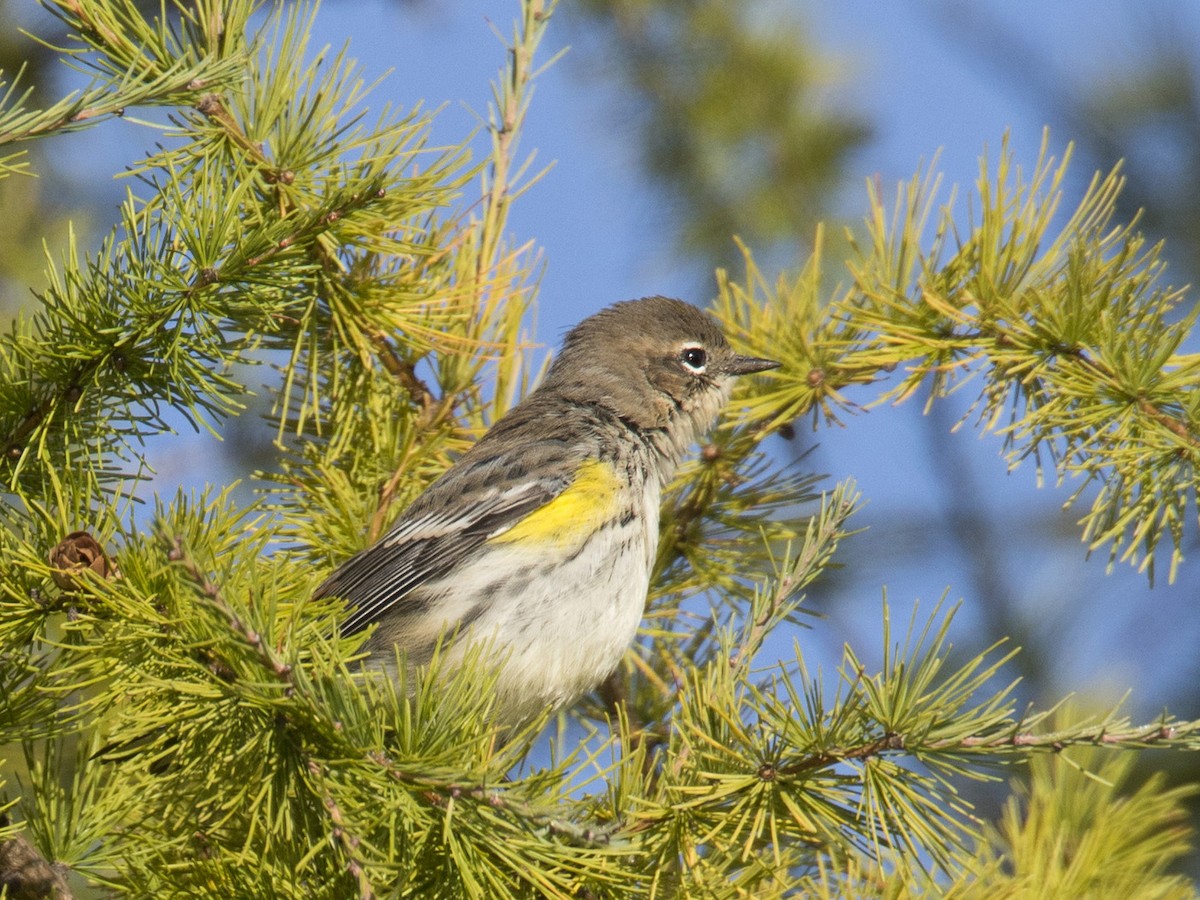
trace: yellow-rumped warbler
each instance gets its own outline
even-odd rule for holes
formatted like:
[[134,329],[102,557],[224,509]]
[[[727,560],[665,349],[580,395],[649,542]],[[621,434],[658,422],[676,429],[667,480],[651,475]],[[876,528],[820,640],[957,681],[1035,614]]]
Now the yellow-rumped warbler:
[[614,304],[572,328],[540,386],[499,421],[419,497],[378,542],[342,564],[315,593],[341,598],[354,608],[343,623],[343,634],[379,625],[365,646],[384,666],[394,659],[393,647],[401,647],[411,665],[427,663],[441,635],[451,636],[445,660],[452,666],[472,640],[488,641],[500,661],[497,687],[500,717],[512,723],[572,701],[611,673],[632,641],[644,610],[657,543],[661,491],[690,445],[713,424],[730,391],[733,377],[777,367],[777,362],[735,354],[712,317],[681,300],[653,297]]

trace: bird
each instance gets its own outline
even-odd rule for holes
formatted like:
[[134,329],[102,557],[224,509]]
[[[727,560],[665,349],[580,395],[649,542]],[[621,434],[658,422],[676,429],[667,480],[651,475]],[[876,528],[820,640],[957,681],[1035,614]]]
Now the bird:
[[599,684],[614,670],[633,641],[643,615],[656,556],[662,492],[690,448],[713,427],[737,377],[779,367],[776,361],[736,353],[711,315],[682,300],[655,296],[615,303],[581,321],[569,331],[540,384],[508,412],[417,497],[380,539],[335,568],[314,595],[341,599],[347,611],[339,626],[344,636],[375,627],[363,645],[369,666],[395,669],[397,647],[409,668],[427,664],[440,644],[444,672],[457,668],[472,645],[486,644],[486,658],[496,662],[496,719],[513,725],[566,706]]

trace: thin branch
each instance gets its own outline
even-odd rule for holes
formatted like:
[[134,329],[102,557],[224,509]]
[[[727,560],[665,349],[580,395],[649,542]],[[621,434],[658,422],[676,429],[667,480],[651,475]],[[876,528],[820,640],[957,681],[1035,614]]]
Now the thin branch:
[[771,776],[800,776],[848,761],[864,760],[891,752],[928,753],[952,753],[957,750],[970,750],[973,754],[986,751],[1037,750],[1059,752],[1072,746],[1092,745],[1135,748],[1178,743],[1200,731],[1200,720],[1194,722],[1160,723],[1112,730],[1103,725],[1093,730],[1065,731],[1041,734],[1016,730],[995,734],[972,735],[926,742],[909,740],[901,733],[890,733],[858,745],[837,749],[829,749],[802,757],[773,768]]
[[528,802],[514,798],[508,790],[492,786],[465,784],[451,780],[435,779],[399,768],[383,753],[372,753],[366,758],[382,768],[390,778],[418,790],[427,803],[444,810],[451,802],[465,797],[482,803],[493,809],[507,812],[530,826],[532,830],[545,830],[549,835],[565,838],[573,845],[588,848],[608,847],[613,836],[621,827],[620,823],[604,826],[583,825],[537,810]]
[[767,778],[761,769],[759,775],[766,780],[773,780],[780,776],[792,776],[803,775],[847,761],[859,761],[882,755],[884,753],[904,750],[906,746],[904,735],[896,733],[888,733],[876,739],[862,744],[841,749],[832,749],[813,754],[785,764],[773,767]]
[[269,168],[274,168],[264,153],[262,145],[250,139],[229,111],[221,97],[217,94],[209,93],[201,97],[195,105],[196,110],[205,116],[209,121],[219,125],[233,143],[245,151],[257,164]]
[[[1132,397],[1141,413],[1167,429],[1195,449],[1200,449],[1200,437],[1190,431],[1185,421],[1167,412],[1146,397]],[[1053,349],[1055,354],[1073,359],[1101,380],[1110,384],[1115,383],[1117,373],[1096,359],[1082,348],[1061,346]],[[1011,335],[1006,331],[987,322],[977,321],[977,330],[966,333],[956,333],[952,338],[966,345],[976,345],[991,341],[1001,345],[1010,345],[1012,341]],[[1007,381],[1021,383],[1020,376],[1006,376]],[[970,352],[971,346],[964,346],[959,349],[965,353]]]
[[417,427],[426,428],[433,424],[438,403],[436,396],[424,381],[417,376],[414,365],[399,356],[384,334],[376,333],[370,336],[379,358],[386,371],[394,377],[403,386],[419,409]]
[[210,580],[183,545],[182,539],[177,537],[173,541],[168,556],[169,560],[180,563],[189,577],[200,589],[202,593],[228,621],[230,626],[254,651],[266,670],[280,681],[292,687],[292,666],[279,660],[263,640],[261,634],[247,624],[238,616],[224,599],[218,586]]
[[346,869],[354,877],[358,884],[358,900],[374,900],[376,895],[367,877],[364,866],[364,862],[359,854],[360,839],[347,830],[344,813],[325,785],[324,773],[321,765],[310,758],[307,762],[309,773],[320,782],[320,795],[323,804],[328,813],[333,826],[331,837],[341,847],[346,858]]
[[[0,445],[0,459],[16,460],[20,458],[30,438],[60,404],[75,405],[80,401],[85,385],[92,383],[107,363],[119,368],[126,353],[145,342],[154,340],[166,322],[179,312],[177,306],[173,304],[142,322],[133,323],[133,330],[95,356],[78,364],[55,390],[21,419]],[[328,232],[349,213],[363,209],[384,196],[383,189],[373,189],[349,197],[341,206],[324,211],[277,242],[264,252],[245,259],[241,264],[231,264],[223,268],[210,268],[200,271],[193,283],[178,296],[189,298],[198,292],[218,284],[236,284],[246,270],[262,264],[280,252],[300,244],[316,248],[319,255],[324,254],[319,238]]]
[[490,122],[493,138],[493,147],[491,173],[485,198],[483,218],[479,230],[480,244],[475,276],[478,291],[486,281],[486,272],[491,266],[504,229],[511,197],[511,169],[528,102],[527,92],[533,73],[532,65],[534,52],[545,28],[548,15],[541,0],[524,3],[524,16],[519,37],[509,49],[509,64],[505,81],[498,89],[498,107],[496,111],[499,121]]
[[932,742],[927,747],[934,750],[1025,748],[1048,750],[1057,752],[1075,745],[1092,745],[1134,748],[1170,743],[1200,731],[1200,722],[1164,723],[1112,730],[1102,727],[1093,731],[1038,734],[1016,731],[1004,734],[972,736],[963,739]]
[[[1168,413],[1145,397],[1137,396],[1136,401],[1137,408],[1149,418],[1166,428],[1186,443],[1200,451],[1200,436],[1191,433],[1183,420]],[[1093,358],[1082,349],[1072,349],[1070,355],[1099,377],[1110,383],[1115,380],[1115,373],[1110,369]]]

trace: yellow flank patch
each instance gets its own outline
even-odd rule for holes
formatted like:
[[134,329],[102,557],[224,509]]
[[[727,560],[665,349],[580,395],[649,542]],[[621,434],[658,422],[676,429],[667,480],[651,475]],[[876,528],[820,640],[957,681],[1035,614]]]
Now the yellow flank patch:
[[616,506],[622,485],[611,464],[596,461],[586,463],[580,467],[573,482],[555,498],[532,512],[513,527],[492,539],[496,543],[525,543],[563,547],[579,544],[610,519],[616,511]]

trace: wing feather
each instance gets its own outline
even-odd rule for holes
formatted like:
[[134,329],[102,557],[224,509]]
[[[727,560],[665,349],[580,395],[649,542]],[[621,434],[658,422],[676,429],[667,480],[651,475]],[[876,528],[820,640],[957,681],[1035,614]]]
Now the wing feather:
[[489,489],[471,509],[428,511],[429,504],[418,501],[381,540],[346,561],[316,590],[314,597],[336,596],[355,608],[342,623],[342,634],[358,633],[387,613],[409,616],[422,612],[426,604],[418,589],[452,570],[490,538],[506,530],[560,494],[572,479],[561,476],[525,480],[507,487]]

